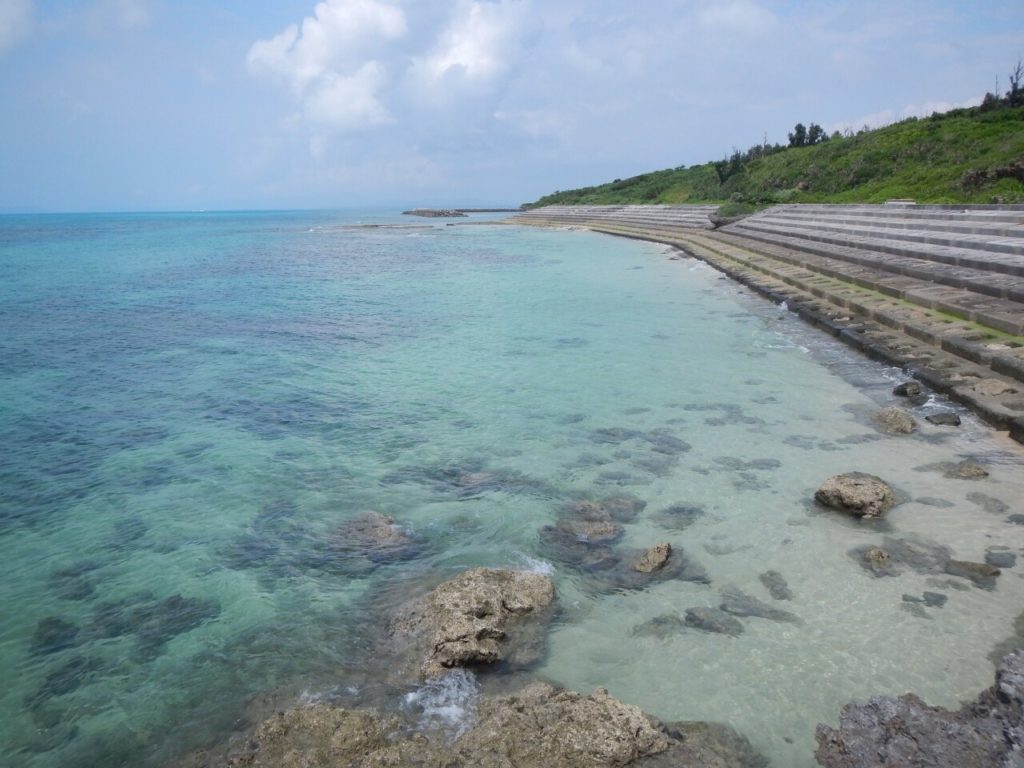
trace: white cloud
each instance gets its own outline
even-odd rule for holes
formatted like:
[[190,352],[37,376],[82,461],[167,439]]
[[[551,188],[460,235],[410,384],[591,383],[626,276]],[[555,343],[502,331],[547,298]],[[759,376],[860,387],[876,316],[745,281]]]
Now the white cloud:
[[345,131],[391,122],[392,117],[380,99],[380,92],[387,82],[387,68],[378,58],[387,43],[406,35],[406,19],[402,10],[379,0],[329,0],[316,5],[313,16],[305,18],[301,25],[290,25],[274,37],[254,43],[248,52],[247,63],[252,73],[274,77],[288,83],[302,104],[302,111],[307,120],[323,128]]
[[0,0],[0,54],[13,47],[31,33],[34,23],[33,17],[34,7],[32,0]]
[[376,95],[387,79],[383,65],[371,60],[349,77],[330,72],[319,78],[305,99],[304,114],[310,122],[330,128],[346,130],[383,124],[394,120]]
[[415,77],[428,83],[451,82],[453,78],[477,83],[489,81],[506,72],[510,65],[510,57],[518,43],[518,35],[525,21],[527,8],[525,3],[517,0],[505,0],[501,2],[463,2],[458,5],[452,19],[434,49],[424,57],[415,59],[412,69]]

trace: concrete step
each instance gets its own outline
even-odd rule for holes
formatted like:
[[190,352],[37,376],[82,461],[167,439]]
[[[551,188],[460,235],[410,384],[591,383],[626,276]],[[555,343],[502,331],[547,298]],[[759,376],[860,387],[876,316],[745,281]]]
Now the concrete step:
[[[728,228],[728,232],[824,257],[942,284],[971,290],[997,298],[1005,298],[1024,302],[1024,270],[1019,271],[1014,269],[1011,275],[1004,274],[1003,269],[1011,269],[1014,265],[1000,264],[1000,270],[983,269],[928,260],[915,256],[895,255],[852,247],[837,243],[833,245],[830,238],[809,240],[805,238],[780,233],[776,228],[744,227]],[[972,263],[985,263],[980,255]]]

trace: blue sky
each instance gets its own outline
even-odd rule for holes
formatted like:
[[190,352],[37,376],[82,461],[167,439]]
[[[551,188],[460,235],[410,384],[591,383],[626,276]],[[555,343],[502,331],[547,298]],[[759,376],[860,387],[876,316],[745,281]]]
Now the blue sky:
[[1024,51],[1024,4],[1018,2],[768,2],[764,0],[615,0],[189,0],[0,0],[0,211],[162,210],[433,205],[517,204],[550,192],[661,168],[704,162],[764,140],[782,142],[796,121],[816,121],[830,130],[873,125],[980,100],[986,90],[1006,89],[1006,74]]

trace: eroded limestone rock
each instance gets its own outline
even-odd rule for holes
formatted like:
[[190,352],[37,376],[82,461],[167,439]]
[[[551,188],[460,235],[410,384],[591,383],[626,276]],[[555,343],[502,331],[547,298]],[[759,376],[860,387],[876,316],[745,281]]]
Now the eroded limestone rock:
[[435,677],[446,669],[505,661],[515,666],[527,665],[539,658],[543,645],[543,635],[553,607],[555,593],[552,580],[546,575],[523,571],[478,568],[469,570],[442,584],[423,597],[413,599],[399,608],[389,628],[392,638],[412,645],[421,661],[420,672],[425,677]]
[[815,756],[820,765],[830,768],[886,768],[898,766],[927,766],[931,768],[1004,767],[1019,766],[1024,743],[1024,651],[1017,650],[1004,657],[997,670],[995,685],[982,693],[978,699],[955,712],[927,705],[915,695],[909,694],[897,698],[878,696],[863,704],[849,703],[841,713],[838,729],[819,724],[816,735],[818,746]]
[[871,421],[874,427],[885,434],[911,434],[917,427],[916,422],[908,412],[897,407],[886,407],[872,414]]
[[672,553],[671,543],[663,542],[645,550],[641,556],[632,563],[632,569],[640,573],[651,573],[661,569],[667,564]]
[[895,496],[891,487],[876,476],[858,472],[852,472],[828,478],[815,493],[815,500],[824,505],[847,513],[857,517],[870,519],[882,517],[895,504]]

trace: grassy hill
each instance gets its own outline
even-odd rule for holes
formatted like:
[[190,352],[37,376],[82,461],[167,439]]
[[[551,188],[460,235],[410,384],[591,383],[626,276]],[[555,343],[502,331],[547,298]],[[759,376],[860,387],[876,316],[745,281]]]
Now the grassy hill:
[[895,198],[909,198],[921,203],[1024,203],[1024,107],[963,109],[910,120],[845,137],[837,135],[822,143],[801,147],[756,147],[718,162],[651,172],[601,185],[549,194],[526,207],[556,204],[695,203],[730,202],[739,207],[757,207],[786,202],[881,202]]

